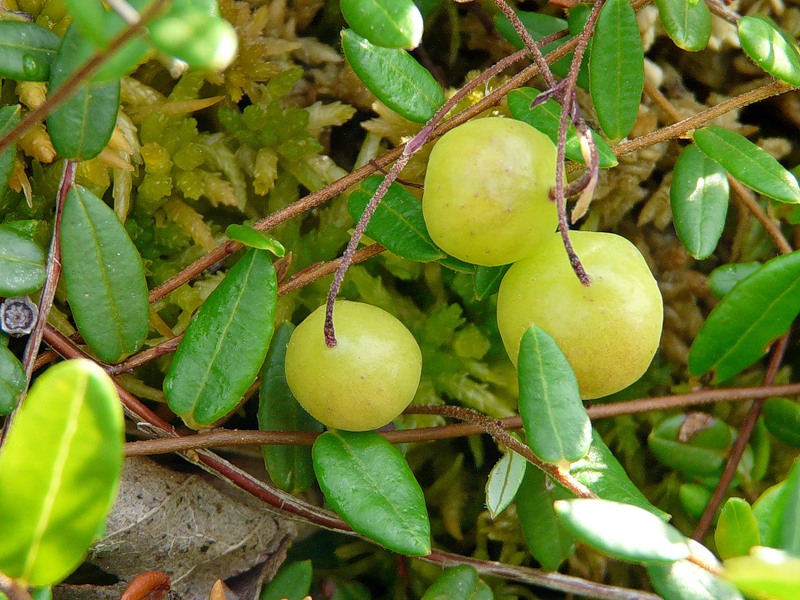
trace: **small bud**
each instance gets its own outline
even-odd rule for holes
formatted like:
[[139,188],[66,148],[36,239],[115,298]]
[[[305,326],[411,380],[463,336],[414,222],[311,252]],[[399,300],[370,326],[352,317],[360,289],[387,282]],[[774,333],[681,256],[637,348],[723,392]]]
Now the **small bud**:
[[36,324],[38,317],[38,307],[26,296],[6,299],[0,306],[0,328],[4,332],[15,337],[19,337],[30,334]]

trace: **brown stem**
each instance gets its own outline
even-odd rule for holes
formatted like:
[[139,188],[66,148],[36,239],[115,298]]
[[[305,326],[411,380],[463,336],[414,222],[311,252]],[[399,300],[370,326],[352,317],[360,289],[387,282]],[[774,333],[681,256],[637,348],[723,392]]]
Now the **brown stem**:
[[728,175],[728,181],[735,198],[759,221],[773,241],[773,242],[782,254],[792,253],[793,249],[781,231],[779,226],[774,220],[770,218],[758,203],[750,190],[730,175]]
[[[700,519],[692,537],[698,541],[702,541],[711,525],[736,473],[737,468],[746,448],[761,412],[764,399],[755,399],[742,425],[734,442],[721,477],[703,514]],[[768,386],[773,383],[782,362],[788,343],[788,332],[775,343],[764,379],[764,385]]]
[[9,600],[32,600],[32,597],[26,588],[18,583],[13,579],[1,573],[0,574],[0,592],[3,592],[7,596]]
[[505,0],[494,0],[495,4],[511,23],[514,29],[521,39],[527,50],[533,57],[534,62],[539,69],[540,74],[550,88],[555,87],[556,81],[550,69],[549,65],[540,50],[541,44],[537,44],[533,39],[521,21],[516,13],[508,4]]

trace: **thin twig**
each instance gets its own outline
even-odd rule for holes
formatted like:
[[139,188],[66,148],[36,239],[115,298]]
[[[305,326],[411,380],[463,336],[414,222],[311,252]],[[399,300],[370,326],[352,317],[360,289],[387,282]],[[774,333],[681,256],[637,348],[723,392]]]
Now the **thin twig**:
[[535,42],[515,11],[509,5],[505,0],[494,0],[495,4],[511,23],[514,29],[519,36],[528,52],[533,56],[534,63],[538,66],[540,75],[543,77],[548,87],[552,88],[556,86],[556,81],[551,71],[548,63],[542,54],[540,49],[543,45]]
[[793,249],[781,231],[779,225],[772,219],[767,214],[758,203],[750,190],[728,173],[728,179],[729,185],[734,194],[734,198],[740,202],[761,224],[772,240],[775,245],[782,254],[792,253]]

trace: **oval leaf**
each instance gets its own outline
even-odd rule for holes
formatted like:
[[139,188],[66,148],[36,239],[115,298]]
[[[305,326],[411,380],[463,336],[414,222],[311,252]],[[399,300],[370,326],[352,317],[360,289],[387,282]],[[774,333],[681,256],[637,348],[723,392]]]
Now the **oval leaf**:
[[741,281],[727,294],[713,310],[701,328],[690,350],[688,361],[690,371],[696,376],[713,370],[715,383],[726,381],[758,360],[767,350],[770,344],[787,330],[800,311],[797,296],[800,291],[800,251],[771,259],[754,273]]
[[478,574],[475,568],[469,565],[459,565],[453,567],[447,568],[443,573],[426,591],[420,600],[469,600],[478,583]]
[[709,126],[694,132],[694,141],[706,156],[717,162],[733,176],[747,186],[760,193],[779,201],[791,203],[800,203],[800,187],[796,178],[768,153],[739,134],[719,126]]
[[779,440],[796,448],[800,448],[800,405],[793,401],[785,398],[769,399],[764,405],[764,422],[769,433]]
[[344,29],[341,35],[344,53],[349,63],[361,81],[387,106],[409,120],[422,123],[428,121],[444,103],[444,95],[442,89],[430,73],[404,50],[384,48],[375,45],[348,29]]
[[340,0],[340,10],[348,25],[359,35],[365,38],[375,45],[388,48],[401,48],[412,49],[417,47],[421,42],[424,26],[422,15],[416,5],[410,0]]
[[73,21],[83,35],[99,48],[105,48],[113,35],[106,32],[105,28],[107,11],[100,0],[64,0],[64,3],[70,11]]
[[476,300],[482,300],[497,293],[499,289],[502,278],[512,265],[508,264],[495,267],[481,266],[476,266],[473,276],[473,283]]
[[[16,144],[13,144],[0,154],[0,198],[2,198],[8,188],[9,182],[13,174],[16,157]],[[17,104],[0,108],[0,139],[13,129],[20,122],[20,106]],[[0,25],[7,22],[0,21]]]
[[282,568],[261,593],[259,600],[302,600],[306,597],[310,590],[312,578],[312,564],[310,560],[296,562]]
[[[527,123],[548,136],[555,145],[557,143],[559,125],[561,114],[561,107],[555,100],[549,99],[545,102],[531,109],[531,103],[542,93],[536,89],[524,87],[510,92],[507,98],[507,103],[512,116],[516,119]],[[618,160],[607,144],[596,132],[592,131],[591,133],[598,151],[599,167],[604,168],[612,167],[618,164]],[[585,164],[582,153],[576,127],[570,124],[567,134],[567,140],[565,149],[566,157],[581,164]]]
[[755,16],[744,16],[739,19],[737,24],[739,37],[742,48],[745,52],[758,66],[771,75],[792,85],[800,85],[800,52],[796,43],[773,22],[767,17],[757,15]]
[[151,41],[158,49],[183,61],[193,68],[221,71],[228,67],[235,58],[238,50],[238,39],[233,25],[219,16],[209,16],[208,12],[200,7],[189,6],[180,8],[174,7],[165,15],[150,22],[148,26]]
[[526,470],[523,482],[516,501],[517,512],[525,539],[534,558],[546,569],[556,571],[563,561],[573,553],[576,537],[562,525],[556,517],[554,506],[555,500],[569,498],[570,494],[565,490],[552,484],[543,472],[530,464]]
[[486,505],[490,515],[494,519],[511,504],[515,497],[525,474],[527,462],[522,456],[512,451],[507,451],[495,465],[489,475],[486,487]]
[[529,446],[541,460],[566,467],[586,455],[591,444],[591,423],[581,400],[576,378],[565,356],[551,336],[541,329],[534,325],[525,332],[521,341],[518,363],[519,387],[519,411],[522,418]]
[[198,429],[210,427],[237,407],[248,388],[254,381],[264,361],[273,332],[277,293],[276,275],[268,253],[253,249],[243,256],[231,269],[225,278],[207,299],[189,326],[177,350],[164,381],[164,389],[170,409],[180,416],[189,427]]
[[751,547],[760,545],[760,535],[757,521],[748,502],[740,498],[732,497],[727,500],[720,513],[714,535],[717,552],[722,559],[748,555]]
[[22,21],[0,21],[0,76],[19,81],[47,81],[61,41],[60,37],[48,29],[36,24]]
[[239,242],[248,246],[262,250],[266,250],[278,257],[283,257],[285,254],[285,249],[282,244],[264,232],[245,225],[231,224],[226,229],[226,235],[231,239]]
[[744,593],[754,598],[768,598],[772,600],[795,600],[800,597],[800,558],[790,556],[786,553],[770,548],[756,547],[750,556],[729,559],[724,562],[726,578]]
[[27,387],[27,380],[24,368],[22,364],[16,356],[5,346],[0,346],[0,415],[7,415],[16,407],[20,397]]
[[711,32],[711,13],[704,1],[693,2],[689,0],[656,0],[655,3],[658,9],[660,19],[668,35],[677,46],[684,50],[693,52],[702,50],[707,46]]
[[604,442],[599,433],[592,429],[592,444],[586,456],[570,466],[570,475],[576,479],[601,498],[632,505],[644,509],[665,521],[669,519],[670,515],[651,504],[648,500],[630,479],[624,469]]
[[[436,260],[446,257],[446,253],[437,247],[430,237],[424,221],[421,202],[401,185],[393,183],[379,204],[366,229],[366,234],[396,254],[410,260],[422,262]],[[348,199],[348,209],[353,219],[357,222],[383,179],[383,176],[372,176],[363,181],[359,189],[353,192]]]
[[[671,564],[652,563],[647,565],[647,571],[656,592],[666,600],[744,600],[742,595],[728,582],[721,577],[687,560],[682,560]],[[715,556],[706,548],[690,538],[689,543],[692,554],[699,557],[706,564],[718,566],[718,562]]]
[[[724,228],[728,205],[729,189],[726,171],[716,162],[708,158],[694,145],[689,145],[682,151],[675,165],[670,191],[670,199],[676,233],[687,251],[699,260],[707,258],[715,249]],[[697,5],[706,6],[702,2]],[[680,0],[686,4],[686,0]]]
[[679,531],[645,510],[633,506],[600,499],[571,499],[555,501],[555,510],[564,525],[576,535],[590,545],[603,552],[619,559],[639,563],[662,562],[670,563],[687,558],[690,553],[688,541]]
[[707,281],[709,288],[716,297],[722,298],[740,281],[756,271],[763,265],[759,262],[749,262],[745,263],[734,263],[720,266],[712,271]]
[[724,422],[711,417],[689,436],[683,435],[686,430],[692,426],[691,416],[676,415],[663,421],[653,429],[648,437],[648,447],[659,462],[690,477],[706,477],[720,474],[728,455],[733,439],[730,427]]
[[785,486],[783,481],[765,490],[754,504],[752,508],[754,517],[758,523],[761,543],[765,545],[773,546],[777,544],[780,527],[780,523],[776,517],[780,511],[783,492]]
[[797,509],[800,505],[800,459],[795,461],[786,479],[778,506],[778,513],[774,517],[780,525],[777,538],[777,547],[794,556],[800,556],[800,510]]
[[0,546],[0,572],[30,585],[51,585],[60,581],[79,565],[104,522],[115,498],[123,460],[124,425],[122,409],[114,384],[98,365],[86,360],[64,362],[50,368],[36,381],[14,421],[0,453],[0,529],[3,533],[3,542]]
[[431,549],[429,520],[423,493],[401,452],[375,432],[328,431],[318,438],[312,448],[314,469],[322,491],[330,504],[354,530],[374,540],[395,552],[417,556],[427,555]]
[[149,301],[144,269],[139,253],[113,210],[88,190],[75,184],[68,193],[63,212],[61,231],[62,268],[68,300],[78,330],[100,359],[106,362],[116,362],[138,350],[143,344],[149,329]]
[[609,0],[601,10],[595,30],[589,61],[590,92],[600,126],[607,137],[613,140],[624,138],[631,130],[637,117],[639,105],[644,84],[644,58],[641,36],[637,25],[635,13],[628,0]]
[[[63,104],[47,117],[47,126],[55,150],[63,157],[76,160],[86,160],[95,157],[103,150],[110,139],[116,123],[120,97],[120,83],[116,81],[103,84],[87,82]],[[70,26],[61,45],[51,70],[49,82],[49,92],[55,91],[80,67],[93,55],[93,46],[82,37],[74,26]]]
[[[322,431],[322,425],[310,416],[300,405],[292,394],[287,382],[285,372],[285,358],[287,346],[294,328],[291,323],[286,322],[277,328],[265,362],[259,394],[259,407],[257,416],[259,429],[267,431]],[[282,489],[294,494],[309,488],[315,481],[310,447],[298,445],[264,445],[262,449],[265,465],[273,482]]]
[[0,296],[11,297],[26,295],[38,290],[44,284],[45,274],[45,254],[36,243],[20,234],[19,232],[7,225],[0,225]]

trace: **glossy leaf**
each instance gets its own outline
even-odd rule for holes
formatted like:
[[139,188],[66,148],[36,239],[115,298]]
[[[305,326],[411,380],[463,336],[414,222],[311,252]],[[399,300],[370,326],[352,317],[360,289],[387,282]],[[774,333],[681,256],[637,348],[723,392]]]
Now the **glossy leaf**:
[[737,23],[739,38],[743,50],[758,66],[771,75],[794,86],[800,85],[800,50],[794,40],[784,32],[769,18],[759,15],[747,15],[740,18]]
[[476,270],[476,265],[462,261],[454,257],[448,255],[443,258],[438,259],[439,264],[453,271],[470,275],[474,274]]
[[111,508],[116,494],[123,460],[124,425],[122,409],[114,384],[99,366],[87,360],[63,362],[50,368],[38,378],[17,415],[0,451],[0,528],[3,532],[3,542],[0,546],[0,571],[27,584],[42,586],[59,582],[80,564]]
[[570,466],[569,474],[601,498],[632,505],[648,511],[664,521],[668,520],[670,515],[651,504],[648,500],[630,479],[621,465],[598,433],[593,428],[592,433],[592,444],[586,456]]
[[623,139],[630,132],[636,119],[644,83],[644,58],[641,36],[637,25],[635,13],[628,0],[608,0],[601,10],[596,26],[589,61],[590,92],[600,126],[607,137],[613,140]]
[[8,225],[0,225],[0,296],[11,297],[26,295],[38,290],[44,284],[45,274],[45,255],[43,251],[37,244]]
[[713,371],[715,383],[726,381],[758,360],[768,349],[770,344],[787,330],[800,311],[796,298],[800,290],[800,251],[772,259],[755,272],[741,281],[724,297],[707,318],[690,349],[688,361],[690,371],[696,375]]
[[68,193],[63,212],[61,232],[62,269],[68,299],[78,330],[99,358],[106,362],[116,362],[138,350],[143,344],[149,329],[149,304],[148,291],[141,257],[113,210],[88,190],[75,184]]
[[259,600],[303,600],[309,593],[313,574],[311,560],[306,560],[293,563],[283,567],[265,587],[261,593]]
[[276,275],[269,254],[263,251],[253,249],[243,256],[230,270],[225,278],[206,300],[187,329],[174,357],[164,381],[164,389],[170,409],[180,416],[188,426],[194,429],[208,428],[235,409],[241,401],[244,394],[255,379],[265,359],[273,332],[277,293]]
[[748,502],[740,498],[732,497],[727,500],[719,514],[714,536],[717,552],[722,559],[748,555],[751,547],[760,545],[760,535],[757,521]]
[[684,436],[684,430],[690,416],[676,415],[664,420],[652,430],[648,438],[648,447],[659,462],[690,477],[706,477],[720,474],[728,455],[733,439],[730,427],[724,422],[708,416],[708,421],[692,432],[691,436]]
[[[101,152],[110,139],[116,124],[120,95],[120,85],[118,80],[111,83],[102,84],[87,82],[47,118],[47,126],[54,148],[62,157],[77,160],[87,160],[95,157]],[[74,26],[70,26],[60,47],[50,73],[49,88],[50,93],[56,90],[80,67],[89,59],[93,52],[91,44],[85,40]]]
[[428,589],[427,589],[420,600],[470,600],[471,597],[478,583],[478,574],[474,567],[467,565],[458,565],[446,569]]
[[[416,261],[431,261],[446,257],[446,253],[437,247],[431,239],[424,221],[421,202],[401,185],[395,183],[391,185],[388,191],[378,206],[369,223],[366,230],[367,235],[399,256]],[[349,195],[348,209],[353,219],[357,222],[383,179],[383,176],[373,176],[364,180],[359,188]]]
[[519,410],[524,426],[528,443],[533,451],[541,460],[566,467],[586,455],[591,443],[591,423],[581,400],[576,378],[565,356],[552,337],[543,330],[534,325],[525,332],[521,340],[518,364],[519,386]]
[[[0,154],[0,198],[2,198],[8,188],[9,182],[13,174],[16,157],[16,144],[13,144]],[[20,104],[5,106],[0,109],[0,139],[8,133],[20,122]],[[0,25],[8,22],[6,21],[0,21]]]
[[[723,578],[687,560],[682,560],[671,564],[651,563],[646,566],[650,580],[656,592],[665,600],[744,600],[743,596],[728,582]],[[690,538],[688,542],[693,555],[700,558],[704,563],[718,567],[719,563],[715,556],[706,548]]]
[[722,298],[740,281],[756,271],[762,266],[762,263],[756,262],[748,262],[746,263],[734,263],[720,266],[713,270],[707,281],[709,288],[716,297]]
[[495,465],[489,475],[486,487],[486,505],[490,515],[494,519],[510,505],[513,501],[522,482],[525,473],[527,462],[522,456],[512,451],[506,451],[501,458]]
[[796,460],[787,476],[778,506],[780,512],[775,517],[780,525],[777,535],[777,543],[776,547],[794,556],[800,556],[800,460]]
[[422,123],[428,121],[444,103],[444,95],[440,86],[429,72],[404,50],[384,48],[375,45],[348,29],[344,29],[341,35],[344,53],[349,63],[361,81],[388,107],[409,120]]
[[48,29],[36,24],[27,22],[6,20],[0,22],[0,76],[19,81],[47,81],[54,60],[61,41],[60,37]]
[[[561,113],[561,106],[554,100],[550,99],[532,109],[530,107],[532,102],[540,95],[540,91],[532,88],[522,87],[509,93],[507,100],[508,107],[513,117],[527,123],[546,135],[556,144],[558,139],[558,132]],[[600,168],[609,168],[618,164],[617,158],[602,138],[596,132],[592,131],[592,136],[598,151],[598,159]],[[567,140],[565,149],[566,157],[581,164],[585,163],[581,150],[577,130],[574,125],[570,125],[567,134]]]
[[800,203],[800,187],[796,178],[768,153],[739,134],[719,126],[708,126],[694,132],[694,141],[706,156],[717,162],[734,177],[747,186],[760,193],[779,201],[791,203]]
[[469,600],[494,600],[494,595],[491,588],[483,580],[479,580],[477,585],[473,593],[469,596]]
[[679,499],[682,506],[690,516],[696,519],[700,519],[706,508],[713,492],[707,487],[703,485],[694,483],[684,483],[680,485],[678,492]]
[[424,26],[421,12],[411,0],[340,0],[339,4],[342,15],[354,32],[378,46],[389,48],[398,48],[415,49],[420,43],[422,38]]
[[785,443],[800,449],[800,406],[794,401],[784,398],[775,398],[767,401],[764,405],[763,412],[764,422],[770,434]]
[[473,276],[473,283],[476,300],[482,300],[495,294],[499,291],[499,287],[503,277],[511,266],[510,264],[493,267],[483,266],[476,266]]
[[431,551],[430,526],[423,493],[403,455],[376,432],[328,431],[318,438],[313,447],[314,469],[321,488],[330,504],[354,530],[374,540],[395,552],[416,556],[426,555]]
[[[676,233],[684,246],[694,257],[701,260],[713,254],[724,228],[728,206],[729,188],[726,171],[716,162],[708,158],[693,144],[683,149],[675,165],[670,191],[670,199]],[[697,5],[706,6],[702,2]],[[681,0],[685,5],[687,0]]]
[[[259,394],[258,424],[260,430],[271,431],[322,431],[322,426],[301,407],[293,395],[286,381],[285,368],[285,356],[288,343],[295,326],[289,322],[285,322],[276,329],[264,367]],[[264,445],[262,449],[265,465],[273,482],[282,489],[294,494],[309,488],[315,481],[310,447],[299,445]]]
[[786,553],[770,548],[756,547],[750,556],[732,558],[724,562],[726,578],[745,594],[757,598],[768,598],[772,600],[795,600],[800,597],[800,558],[790,556]]
[[0,346],[0,415],[7,415],[16,407],[20,397],[27,387],[27,380],[24,368],[22,364],[16,356],[5,346]]
[[765,490],[754,504],[752,508],[754,516],[758,524],[761,543],[762,545],[771,546],[777,545],[781,523],[779,518],[782,512],[783,492],[785,486],[785,482],[780,482]]
[[661,22],[667,34],[678,47],[684,50],[694,52],[706,49],[711,33],[711,13],[704,1],[694,2],[687,0],[656,0],[655,3],[658,9]]
[[250,247],[262,250],[266,250],[278,257],[283,257],[285,254],[285,249],[281,243],[264,232],[245,225],[231,224],[226,229],[226,235],[231,239]]
[[563,561],[572,554],[576,539],[573,533],[560,524],[555,512],[554,505],[555,500],[569,498],[570,494],[561,488],[553,485],[542,471],[530,464],[526,470],[524,479],[517,495],[516,505],[517,513],[524,536],[533,557],[547,570],[557,570]]
[[148,26],[151,41],[158,49],[185,62],[192,68],[222,71],[232,63],[236,56],[238,48],[238,39],[233,25],[219,16],[211,16],[204,10],[191,6],[174,8],[165,15],[152,20]]
[[98,48],[105,48],[113,34],[107,33],[105,28],[106,24],[107,12],[101,1],[102,0],[64,0],[64,3],[68,8],[76,26],[84,37],[89,40]]
[[677,530],[649,512],[634,506],[598,499],[573,499],[556,501],[555,510],[562,523],[582,540],[600,551],[622,560],[641,563],[659,562],[670,563],[687,558],[690,553],[688,540]]

